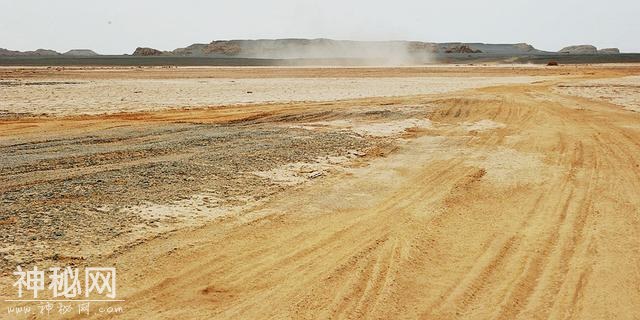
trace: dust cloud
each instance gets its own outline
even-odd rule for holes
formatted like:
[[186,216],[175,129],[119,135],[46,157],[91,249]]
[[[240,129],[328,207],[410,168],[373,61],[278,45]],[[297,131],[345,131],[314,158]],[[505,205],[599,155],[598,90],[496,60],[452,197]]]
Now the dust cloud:
[[431,54],[428,48],[406,41],[346,41],[323,39],[308,40],[304,39],[282,39],[280,40],[260,40],[248,42],[242,41],[238,43],[242,49],[243,56],[254,58],[281,59],[334,59],[359,60],[367,64],[386,65],[413,65],[431,62]]

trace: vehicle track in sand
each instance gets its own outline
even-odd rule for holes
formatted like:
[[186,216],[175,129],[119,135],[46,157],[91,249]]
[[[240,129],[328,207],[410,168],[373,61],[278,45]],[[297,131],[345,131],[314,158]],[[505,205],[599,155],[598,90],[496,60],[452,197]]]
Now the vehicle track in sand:
[[[126,313],[117,318],[216,318],[220,319],[311,318],[532,319],[639,318],[640,310],[640,130],[634,128],[640,116],[605,103],[553,93],[551,83],[532,85],[512,85],[472,90],[435,100],[436,108],[430,119],[442,127],[423,131],[392,155],[371,161],[370,165],[281,195],[258,208],[253,215],[211,224],[199,229],[176,233],[138,246],[111,259],[118,269]],[[491,130],[467,131],[460,124],[488,119],[507,126]],[[513,157],[496,162],[490,155],[507,149]]]
[[[462,319],[640,319],[640,115],[605,101],[567,95],[557,90],[557,84],[618,75],[597,74],[525,85],[503,85],[439,95],[318,103],[308,103],[111,115],[101,121],[79,118],[79,125],[112,126],[124,121],[147,123],[180,122],[188,123],[283,124],[295,118],[307,121],[332,120],[353,108],[384,104],[429,105],[430,128],[412,130],[393,153],[370,160],[367,166],[355,167],[278,194],[241,215],[225,217],[201,227],[175,231],[86,263],[116,266],[118,274],[118,298],[126,300],[123,313],[111,317],[119,319]],[[43,129],[62,130],[55,122],[43,122],[31,129],[29,119],[5,126],[2,131],[23,130],[28,137]]]

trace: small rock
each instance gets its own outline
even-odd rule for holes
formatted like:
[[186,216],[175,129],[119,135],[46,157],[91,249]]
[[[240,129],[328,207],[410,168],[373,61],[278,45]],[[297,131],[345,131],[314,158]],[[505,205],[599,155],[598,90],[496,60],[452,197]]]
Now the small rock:
[[308,175],[308,177],[309,179],[313,179],[321,176],[323,174],[320,172],[314,172]]
[[366,156],[366,153],[355,150],[351,150],[353,151],[349,151],[349,154],[354,155],[360,157]]

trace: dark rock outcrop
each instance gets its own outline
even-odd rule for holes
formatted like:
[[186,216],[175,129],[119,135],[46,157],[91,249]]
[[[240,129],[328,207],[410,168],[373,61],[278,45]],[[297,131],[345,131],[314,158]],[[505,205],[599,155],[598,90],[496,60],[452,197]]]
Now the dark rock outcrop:
[[204,47],[203,52],[206,54],[216,53],[230,56],[234,56],[239,54],[242,50],[239,41],[214,41]]
[[134,52],[132,55],[135,56],[156,56],[163,55],[163,52],[159,50],[151,48],[145,47],[138,47]]
[[463,45],[452,46],[454,47],[449,47],[445,49],[445,53],[458,53],[469,54],[482,53],[482,51],[480,50],[475,50],[468,45],[462,44]]

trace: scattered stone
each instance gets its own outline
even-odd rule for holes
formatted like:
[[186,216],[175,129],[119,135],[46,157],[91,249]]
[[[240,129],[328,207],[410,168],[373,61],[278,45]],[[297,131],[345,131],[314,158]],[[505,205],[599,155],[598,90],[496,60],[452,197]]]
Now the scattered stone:
[[64,236],[64,232],[59,230],[57,230],[53,232],[52,235],[53,238],[56,239],[62,238]]

